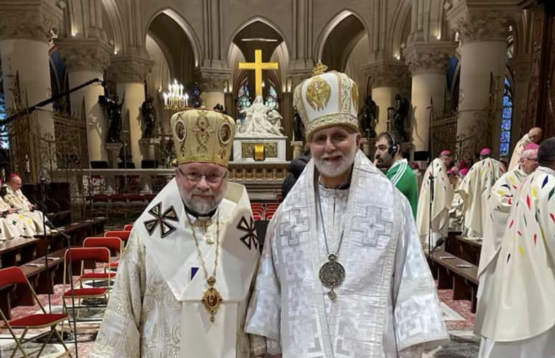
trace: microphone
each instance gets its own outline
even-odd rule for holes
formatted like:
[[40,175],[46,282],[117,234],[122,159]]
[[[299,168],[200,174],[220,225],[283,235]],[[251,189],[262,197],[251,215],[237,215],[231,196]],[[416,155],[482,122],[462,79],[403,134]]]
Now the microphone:
[[430,255],[432,255],[434,251],[445,243],[445,239],[442,237],[437,240],[435,245],[432,251],[431,251]]

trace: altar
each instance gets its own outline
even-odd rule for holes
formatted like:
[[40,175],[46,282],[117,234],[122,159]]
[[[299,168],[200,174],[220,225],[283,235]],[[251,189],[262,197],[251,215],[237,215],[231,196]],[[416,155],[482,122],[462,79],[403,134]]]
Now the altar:
[[[282,163],[287,162],[286,157],[286,146],[287,136],[266,137],[244,137],[239,135],[235,137],[233,144],[233,163],[244,163],[261,162]],[[261,152],[260,160],[255,155],[257,151]]]

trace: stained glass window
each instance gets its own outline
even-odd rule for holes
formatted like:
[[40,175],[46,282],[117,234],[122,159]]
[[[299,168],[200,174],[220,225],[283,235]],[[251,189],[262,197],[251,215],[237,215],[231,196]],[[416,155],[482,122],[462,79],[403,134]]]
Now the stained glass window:
[[[0,81],[0,121],[2,121],[6,118],[5,97],[3,89],[3,84],[1,79]],[[0,125],[0,148],[5,149],[9,149],[9,141],[7,135],[7,130],[6,126],[2,125],[1,127]],[[1,70],[0,72],[0,77],[1,75]]]
[[505,78],[504,94],[503,101],[503,108],[501,125],[500,148],[500,156],[509,156],[510,151],[511,131],[512,122],[513,114],[513,98],[511,86],[508,78]]
[[242,110],[249,108],[251,105],[250,92],[248,88],[248,80],[246,77],[245,79],[241,84],[238,95],[238,110],[239,114]]
[[275,89],[274,85],[270,83],[265,101],[265,105],[269,108],[277,110],[279,109],[279,106],[277,92]]

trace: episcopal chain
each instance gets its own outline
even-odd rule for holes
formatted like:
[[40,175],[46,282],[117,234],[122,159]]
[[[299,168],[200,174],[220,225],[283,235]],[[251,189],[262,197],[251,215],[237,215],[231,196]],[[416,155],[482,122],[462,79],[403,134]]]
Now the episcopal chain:
[[317,197],[320,220],[322,225],[322,229],[325,241],[327,255],[329,261],[320,268],[319,274],[319,278],[323,285],[331,289],[327,296],[333,301],[337,296],[334,289],[342,284],[346,275],[344,267],[337,261],[343,239],[344,227],[343,228],[340,237],[338,248],[335,254],[330,254],[323,216],[320,197],[317,192]]
[[223,301],[222,297],[218,290],[214,288],[216,281],[216,276],[219,253],[220,245],[219,246],[220,236],[220,230],[219,211],[216,219],[217,221],[216,246],[216,250],[213,273],[209,277],[204,259],[202,257],[202,253],[199,245],[199,241],[196,235],[195,229],[188,214],[186,214],[191,228],[197,251],[198,258],[204,273],[205,279],[209,287],[204,293],[202,299],[203,305],[210,315],[210,321],[215,322],[215,316]]

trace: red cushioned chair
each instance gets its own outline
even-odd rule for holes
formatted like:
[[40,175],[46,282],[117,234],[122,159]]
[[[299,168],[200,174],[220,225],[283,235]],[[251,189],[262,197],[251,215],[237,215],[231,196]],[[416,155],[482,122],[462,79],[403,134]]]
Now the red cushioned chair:
[[[129,238],[130,234],[130,231],[107,231],[104,236],[107,237],[117,237],[121,239],[125,247]],[[119,264],[118,262],[113,262],[109,264],[111,268],[117,268]]]
[[[66,249],[64,266],[63,289],[64,292],[62,296],[64,314],[68,312],[65,300],[74,298],[79,300],[79,302],[83,299],[108,299],[107,295],[110,285],[110,280],[107,281],[107,287],[97,288],[83,288],[81,278],[88,274],[85,271],[85,262],[103,263],[106,265],[110,265],[110,250],[105,247],[98,247],[94,248],[71,248],[67,250]],[[76,263],[81,263],[81,268],[79,288],[70,289],[66,291],[66,286],[73,277],[69,277],[69,266]],[[75,307],[72,299],[72,308],[79,309],[84,308],[80,305]],[[78,320],[78,313],[75,319]]]
[[[33,302],[36,302],[43,313],[32,314],[22,317],[16,319],[8,320],[5,314],[0,309],[0,313],[4,322],[4,328],[7,328],[16,344],[16,348],[12,355],[13,358],[18,348],[22,353],[24,358],[29,356],[23,348],[23,344],[30,340],[25,340],[25,336],[29,329],[41,329],[50,327],[50,332],[47,333],[47,336],[37,355],[39,358],[47,343],[55,334],[60,344],[62,344],[67,354],[72,357],[60,334],[56,329],[57,324],[70,320],[67,314],[48,314],[40,302],[35,292],[26,277],[23,271],[18,267],[8,267],[10,268],[0,269],[0,289],[10,285],[22,285],[28,288],[33,298]],[[14,330],[24,330],[20,337],[17,337]]]
[[[111,252],[116,254],[116,261],[123,250],[123,242],[120,238],[116,237],[87,237],[83,243],[83,247],[104,247],[108,248]],[[106,269],[104,273],[89,273],[84,275],[80,277],[81,280],[106,281],[115,277],[115,273],[111,273],[108,275],[106,275]],[[104,268],[118,268],[118,262],[113,260]]]
[[123,231],[131,231],[133,227],[133,224],[127,224],[126,226],[125,224]]

